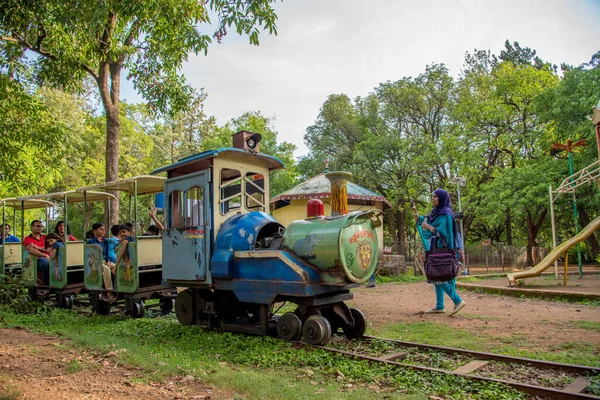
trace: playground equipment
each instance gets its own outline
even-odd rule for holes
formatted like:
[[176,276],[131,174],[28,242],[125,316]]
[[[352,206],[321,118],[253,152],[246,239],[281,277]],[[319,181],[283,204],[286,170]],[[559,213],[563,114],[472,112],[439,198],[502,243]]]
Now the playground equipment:
[[[510,286],[516,285],[516,279],[533,277],[539,275],[553,263],[555,267],[555,278],[558,279],[558,258],[572,247],[591,236],[594,232],[600,228],[600,216],[594,220],[572,238],[564,242],[557,248],[557,239],[554,209],[554,202],[562,193],[572,193],[574,197],[576,188],[585,184],[597,182],[600,184],[600,101],[597,106],[593,108],[593,116],[591,120],[595,127],[598,155],[598,160],[590,165],[566,178],[562,182],[556,190],[549,187],[550,206],[552,227],[553,243],[554,250],[547,255],[542,261],[532,268],[525,271],[507,274],[507,278]],[[572,160],[570,157],[570,165],[572,169]],[[581,263],[580,265],[580,275],[582,275]]]
[[572,238],[562,243],[547,255],[542,261],[532,268],[527,270],[513,273],[508,273],[507,277],[510,286],[516,286],[516,279],[528,278],[538,276],[550,266],[558,260],[558,258],[568,251],[572,247],[585,240],[597,230],[600,229],[600,216],[591,222],[578,234]]

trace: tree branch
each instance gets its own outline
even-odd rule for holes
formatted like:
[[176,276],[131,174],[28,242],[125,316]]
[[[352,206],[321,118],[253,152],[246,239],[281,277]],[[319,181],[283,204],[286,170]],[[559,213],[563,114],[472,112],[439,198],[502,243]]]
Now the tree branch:
[[[38,40],[38,47],[32,45],[25,40],[18,38],[7,36],[0,36],[0,40],[7,42],[12,42],[20,44],[23,47],[51,60],[55,61],[59,59],[56,55],[47,51],[41,49],[41,40]],[[98,73],[89,66],[85,64],[79,62],[75,64],[87,72],[96,79],[98,78]]]

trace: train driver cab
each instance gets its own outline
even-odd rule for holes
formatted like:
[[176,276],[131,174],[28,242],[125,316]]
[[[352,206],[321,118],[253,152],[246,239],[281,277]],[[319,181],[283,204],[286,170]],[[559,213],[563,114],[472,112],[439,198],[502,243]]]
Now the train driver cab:
[[163,233],[163,264],[169,263],[171,268],[163,270],[164,279],[172,283],[191,280],[203,284],[212,282],[209,267],[213,246],[223,223],[233,216],[254,211],[269,212],[269,172],[284,168],[283,163],[276,158],[258,153],[258,145],[260,135],[242,130],[233,136],[234,147],[207,151],[184,158],[173,164],[154,170],[152,174],[166,173],[165,190],[165,229]]

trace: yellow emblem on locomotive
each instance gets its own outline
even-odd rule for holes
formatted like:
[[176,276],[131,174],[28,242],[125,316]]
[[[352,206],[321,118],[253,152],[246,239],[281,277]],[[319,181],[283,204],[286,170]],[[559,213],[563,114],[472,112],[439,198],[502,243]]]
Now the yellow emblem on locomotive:
[[357,242],[357,257],[359,261],[360,265],[364,270],[368,269],[371,263],[372,257],[372,245],[370,240],[361,240]]

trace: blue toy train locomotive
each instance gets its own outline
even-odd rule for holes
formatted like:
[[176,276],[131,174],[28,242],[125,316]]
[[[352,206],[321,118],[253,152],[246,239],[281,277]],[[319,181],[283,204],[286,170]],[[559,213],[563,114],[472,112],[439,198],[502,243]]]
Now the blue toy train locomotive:
[[[378,240],[375,228],[381,225],[380,213],[374,210],[345,213],[344,206],[345,183],[343,175],[331,186],[340,188],[332,194],[332,204],[342,203],[342,209],[327,218],[319,211],[304,220],[296,221],[285,228],[268,214],[269,173],[284,167],[280,160],[257,152],[260,135],[244,131],[234,134],[234,147],[203,152],[157,170],[153,174],[166,172],[165,191],[165,227],[162,238],[163,254],[163,280],[180,288],[175,304],[177,319],[184,325],[196,324],[219,329],[264,335],[276,332],[284,340],[298,340],[302,335],[309,344],[325,344],[339,328],[350,338],[363,336],[367,323],[362,312],[343,303],[353,297],[349,289],[367,280],[374,271],[378,254]],[[285,302],[297,304],[296,310],[278,317],[274,312],[274,305]]]

